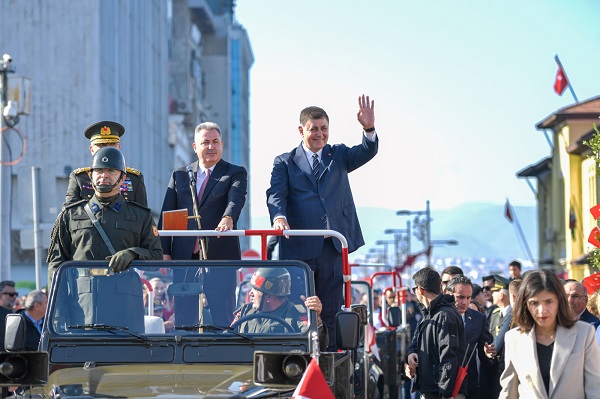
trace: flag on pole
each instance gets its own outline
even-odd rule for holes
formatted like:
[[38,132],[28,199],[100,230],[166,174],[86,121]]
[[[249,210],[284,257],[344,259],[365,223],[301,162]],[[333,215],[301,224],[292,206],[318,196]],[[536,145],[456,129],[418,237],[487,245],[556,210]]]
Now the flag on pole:
[[381,361],[376,340],[376,336],[374,326],[371,324],[369,324],[367,330],[367,335],[366,339],[368,343],[368,351],[372,353],[379,361]]
[[318,364],[313,357],[300,382],[292,395],[292,399],[335,399],[335,398]]
[[567,77],[563,69],[562,65],[559,65],[557,73],[555,79],[554,85],[553,87],[556,94],[561,95],[562,95],[569,84]]
[[513,224],[514,220],[510,204],[507,198],[505,205],[505,216],[511,224],[512,222]]

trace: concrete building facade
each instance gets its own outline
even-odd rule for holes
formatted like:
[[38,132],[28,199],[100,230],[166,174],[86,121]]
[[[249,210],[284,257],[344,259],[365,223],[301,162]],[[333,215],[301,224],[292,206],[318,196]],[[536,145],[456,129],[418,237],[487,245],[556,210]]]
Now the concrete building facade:
[[[90,165],[89,141],[82,135],[86,127],[99,120],[116,120],[127,129],[121,144],[128,165],[144,173],[150,207],[156,220],[172,170],[196,159],[191,147],[194,126],[203,121],[212,120],[223,126],[226,144],[224,158],[249,168],[248,74],[253,58],[246,32],[233,18],[232,1],[176,0],[123,1],[119,0],[35,0],[29,1],[7,0],[0,2],[0,52],[9,54],[14,58],[15,74],[31,78],[31,114],[21,117],[17,127],[27,140],[27,151],[19,163],[10,167],[11,184],[10,219],[12,245],[11,262],[0,266],[0,279],[32,280],[33,256],[33,236],[31,167],[40,167],[40,219],[45,282],[45,258],[50,239],[50,231],[63,202],[70,172],[76,168]],[[240,227],[249,228],[249,203]],[[20,151],[18,140],[11,139],[12,152]],[[206,23],[212,24],[212,30],[206,31]],[[204,12],[210,18],[202,20]]]

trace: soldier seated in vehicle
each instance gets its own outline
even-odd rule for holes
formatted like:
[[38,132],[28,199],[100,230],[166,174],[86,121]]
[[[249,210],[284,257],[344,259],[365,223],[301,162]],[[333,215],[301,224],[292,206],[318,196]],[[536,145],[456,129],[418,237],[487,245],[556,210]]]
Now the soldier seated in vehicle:
[[[308,330],[308,315],[306,309],[303,305],[291,303],[288,298],[291,291],[291,279],[290,274],[285,268],[260,268],[253,274],[249,284],[251,288],[251,302],[244,305],[235,312],[235,318],[231,327],[243,333],[266,333],[304,332]],[[320,318],[322,307],[321,302],[317,296],[312,296],[304,299],[304,304],[309,309],[317,312],[320,342],[324,343],[328,342],[321,337],[326,336],[327,331]]]

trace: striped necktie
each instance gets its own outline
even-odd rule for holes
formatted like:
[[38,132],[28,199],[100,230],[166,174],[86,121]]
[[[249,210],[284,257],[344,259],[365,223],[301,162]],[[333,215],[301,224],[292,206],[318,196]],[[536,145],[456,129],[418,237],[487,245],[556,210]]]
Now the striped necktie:
[[319,165],[320,166],[319,162],[319,158],[317,154],[316,153],[312,155],[312,163],[313,175],[316,177],[318,177],[320,167],[319,169]]

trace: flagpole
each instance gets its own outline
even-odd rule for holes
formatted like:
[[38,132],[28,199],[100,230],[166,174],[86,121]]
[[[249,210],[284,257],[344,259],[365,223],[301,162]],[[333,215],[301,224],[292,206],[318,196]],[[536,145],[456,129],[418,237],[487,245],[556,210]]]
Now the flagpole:
[[559,67],[564,75],[567,81],[567,85],[576,103],[579,103],[578,99],[571,84],[571,80],[569,79],[563,66],[557,54],[555,54],[554,58]]
[[532,264],[534,264],[534,260],[530,249],[527,241],[520,224],[517,215],[507,198],[506,203],[513,218],[522,242],[525,247],[528,256]]

